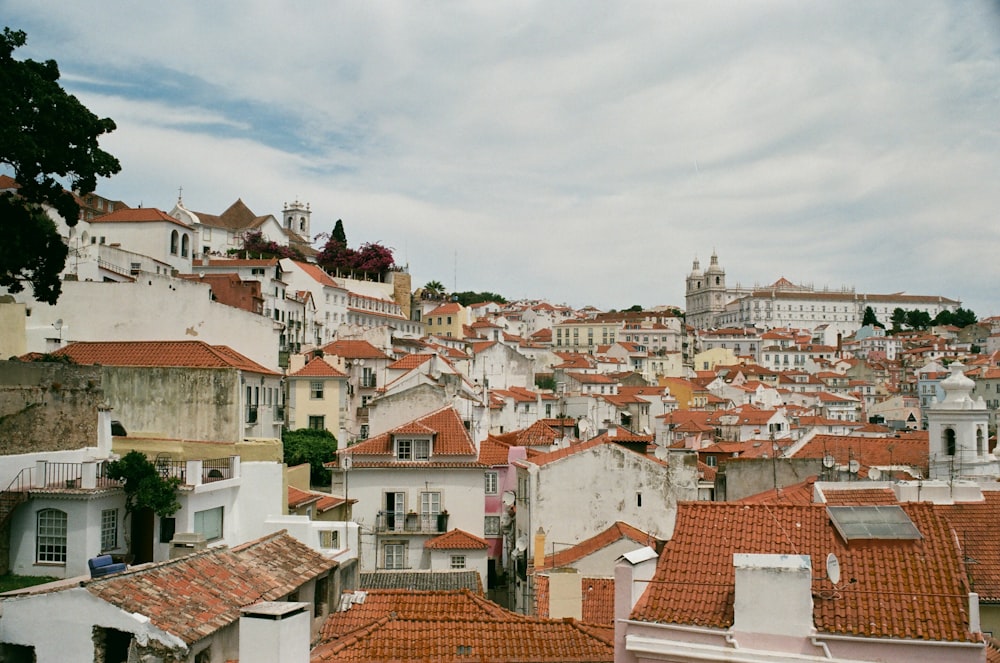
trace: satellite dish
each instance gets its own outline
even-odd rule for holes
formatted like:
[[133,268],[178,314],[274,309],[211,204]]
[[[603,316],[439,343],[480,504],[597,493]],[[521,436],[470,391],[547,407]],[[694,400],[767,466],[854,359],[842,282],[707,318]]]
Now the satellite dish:
[[881,478],[881,471],[877,468],[873,468],[875,467],[869,469],[868,475],[870,480],[877,481]]
[[654,457],[657,459],[663,461],[668,459],[669,453],[667,449],[661,446],[657,445],[654,450]]
[[824,468],[828,469],[832,469],[836,463],[836,459],[832,455],[828,454],[823,457],[822,462]]
[[848,469],[851,474],[857,474],[860,468],[860,464],[859,461],[853,459],[849,461]]
[[527,538],[523,535],[516,540],[515,548],[518,553],[524,553],[527,549]]
[[589,429],[590,425],[589,421],[585,418],[581,418],[578,423],[578,427],[581,435],[585,434]]
[[505,491],[502,495],[502,504],[506,507],[510,507],[514,505],[516,497],[515,493],[512,491]]
[[832,552],[827,555],[826,565],[827,577],[835,586],[839,583],[841,573],[839,561],[836,555]]

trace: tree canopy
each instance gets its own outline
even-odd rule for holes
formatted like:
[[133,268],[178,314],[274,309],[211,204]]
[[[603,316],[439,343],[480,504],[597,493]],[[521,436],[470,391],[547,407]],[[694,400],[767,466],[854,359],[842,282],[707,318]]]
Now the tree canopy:
[[231,254],[241,258],[267,257],[272,258],[289,258],[297,260],[304,260],[302,253],[293,247],[279,244],[272,240],[265,239],[261,231],[249,231],[244,234],[242,249],[229,250]]
[[310,429],[306,428],[282,432],[284,462],[290,466],[306,463],[310,464],[310,480],[312,484],[325,486],[330,484],[330,471],[324,467],[324,463],[333,461],[336,457],[337,441],[334,435],[330,431],[323,429]]
[[332,234],[326,236],[327,240],[317,256],[317,263],[328,272],[332,273],[359,272],[379,275],[395,267],[393,250],[377,242],[370,242],[362,245],[357,249],[352,249],[347,246],[346,237],[342,220],[338,220]]
[[68,251],[55,226],[42,207],[51,206],[71,227],[78,222],[79,205],[73,192],[86,193],[94,191],[98,177],[108,177],[121,170],[118,160],[98,146],[98,137],[117,128],[111,119],[97,117],[74,96],[67,93],[58,83],[60,74],[55,61],[16,60],[13,51],[26,43],[26,33],[5,27],[0,42],[0,121],[0,163],[13,170],[13,178],[18,183],[17,193],[0,193],[0,223],[3,227],[4,241],[0,247],[0,285],[18,293],[29,283],[37,300],[55,304],[61,292],[60,276]]
[[451,299],[458,302],[463,306],[468,306],[474,304],[486,302],[506,303],[507,301],[503,296],[495,293],[485,291],[481,292],[465,291],[452,294]]

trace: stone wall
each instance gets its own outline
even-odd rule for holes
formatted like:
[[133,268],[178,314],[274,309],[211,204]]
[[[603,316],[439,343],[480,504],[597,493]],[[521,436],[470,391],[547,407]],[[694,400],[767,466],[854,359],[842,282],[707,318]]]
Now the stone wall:
[[0,365],[0,455],[20,454],[46,451],[71,450],[97,446],[97,408],[104,400],[100,367],[71,365],[57,362],[36,362],[2,361]]

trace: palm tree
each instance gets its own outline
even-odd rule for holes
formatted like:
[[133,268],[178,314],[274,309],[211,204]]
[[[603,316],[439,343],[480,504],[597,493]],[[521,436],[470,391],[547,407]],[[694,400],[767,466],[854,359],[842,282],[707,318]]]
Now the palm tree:
[[432,280],[424,285],[423,289],[425,297],[432,299],[439,299],[443,298],[446,292],[445,286],[440,282],[436,280]]

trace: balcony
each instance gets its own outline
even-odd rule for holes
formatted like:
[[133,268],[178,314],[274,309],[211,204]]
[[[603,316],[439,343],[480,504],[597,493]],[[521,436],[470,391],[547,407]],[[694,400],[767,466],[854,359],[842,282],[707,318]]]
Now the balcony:
[[447,531],[448,516],[446,512],[442,513],[420,514],[413,512],[406,513],[402,512],[391,512],[379,511],[376,520],[376,532],[381,533],[418,534],[436,535]]
[[196,486],[240,477],[240,459],[237,455],[223,458],[199,460],[173,460],[162,457],[157,457],[154,463],[161,476],[165,478],[175,477],[179,479],[183,485]]
[[359,383],[361,388],[376,388],[376,375],[363,375],[360,379]]

